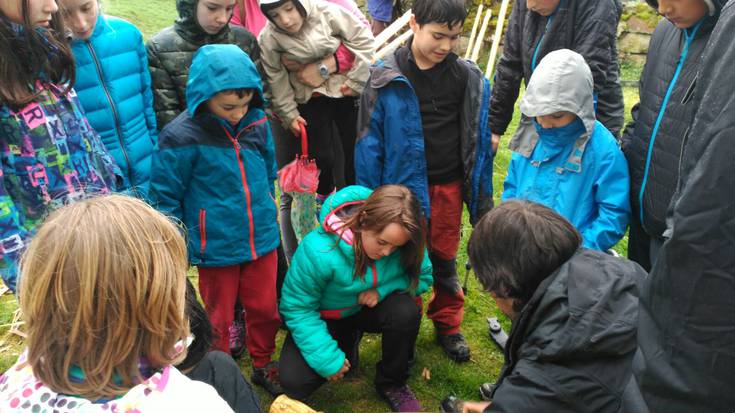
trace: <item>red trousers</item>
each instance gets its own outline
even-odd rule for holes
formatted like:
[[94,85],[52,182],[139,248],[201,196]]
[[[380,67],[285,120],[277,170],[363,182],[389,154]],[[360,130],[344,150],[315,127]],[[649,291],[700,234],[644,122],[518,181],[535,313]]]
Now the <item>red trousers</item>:
[[246,346],[252,359],[253,366],[260,368],[268,364],[275,349],[275,338],[280,325],[276,291],[277,255],[275,250],[253,261],[227,267],[199,267],[199,289],[215,333],[213,348],[229,354],[228,329],[232,323],[235,304],[238,297],[246,313]]
[[428,305],[427,316],[433,321],[436,331],[440,334],[454,334],[459,332],[464,312],[464,295],[460,287],[456,271],[456,255],[459,247],[462,215],[462,184],[460,180],[448,183],[429,186],[429,191],[431,215],[429,221],[429,231],[428,248],[434,269],[434,286],[432,298]]

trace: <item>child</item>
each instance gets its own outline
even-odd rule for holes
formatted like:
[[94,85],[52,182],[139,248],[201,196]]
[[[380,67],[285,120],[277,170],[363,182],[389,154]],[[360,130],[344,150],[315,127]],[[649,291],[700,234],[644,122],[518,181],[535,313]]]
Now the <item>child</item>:
[[27,350],[0,380],[0,411],[27,412],[51,411],[88,412],[232,411],[209,385],[188,379],[173,366],[186,356],[184,343],[190,335],[185,311],[186,245],[176,226],[162,215],[140,200],[119,195],[111,195],[87,200],[59,209],[42,225],[24,256],[20,292],[20,303],[27,331]]
[[100,10],[99,0],[62,0],[60,3],[63,17],[73,33],[72,49],[76,62],[76,80],[75,87],[90,124],[100,135],[102,141],[124,173],[124,184],[119,190],[129,189],[141,196],[145,196],[149,182],[151,155],[157,139],[157,133],[148,63],[141,33],[133,24],[118,18],[104,15]]
[[421,202],[424,211],[429,220],[428,249],[434,269],[434,297],[429,305],[427,316],[433,320],[439,343],[451,359],[462,363],[470,359],[470,349],[460,330],[463,314],[464,295],[459,285],[456,268],[456,258],[459,245],[463,201],[467,204],[472,224],[492,206],[492,155],[487,121],[490,87],[482,72],[472,62],[461,60],[452,51],[458,41],[466,13],[463,0],[415,0],[410,25],[414,35],[408,45],[400,48],[371,70],[371,76],[361,102],[355,159],[358,183],[373,188],[386,184],[401,184],[407,186]]
[[[331,144],[333,123],[338,127],[344,158],[344,175],[346,184],[353,184],[355,180],[353,159],[357,110],[355,97],[363,90],[368,74],[368,67],[372,58],[373,38],[368,28],[364,26],[346,9],[331,3],[311,0],[260,0],[261,10],[270,21],[260,34],[259,40],[262,50],[263,67],[270,87],[272,110],[286,128],[299,136],[301,123],[306,126],[309,139],[309,153],[313,155],[321,172],[317,193],[319,204],[334,190],[333,174],[334,158]],[[294,73],[289,73],[282,62],[282,58],[301,63],[309,63],[335,53],[341,43],[356,55],[352,69],[343,75],[338,72],[332,75],[326,66],[319,67],[326,82],[315,89],[299,81]]]
[[273,183],[276,178],[274,152],[269,123],[263,110],[264,102],[259,74],[247,54],[234,45],[208,45],[202,47],[194,56],[187,88],[187,112],[182,113],[160,132],[158,149],[154,152],[151,181],[151,199],[160,210],[183,221],[188,233],[190,263],[199,267],[199,288],[217,337],[213,345],[214,349],[227,352],[229,348],[227,330],[232,321],[235,302],[238,297],[246,311],[247,347],[253,361],[253,382],[263,386],[271,393],[280,393],[276,363],[270,360],[275,348],[275,337],[280,324],[276,299],[276,249],[279,239]]
[[520,152],[513,153],[504,186],[502,200],[523,199],[539,203],[553,209],[571,222],[581,233],[584,247],[604,251],[613,247],[625,234],[630,214],[629,195],[629,181],[627,164],[614,136],[595,118],[593,99],[593,82],[591,72],[582,55],[567,49],[562,49],[550,53],[541,61],[532,76],[520,105],[523,114],[534,119],[537,136]]
[[[631,375],[631,364],[635,351],[638,304],[638,284],[647,274],[636,264],[601,252],[581,249],[581,236],[571,223],[547,207],[526,201],[510,201],[502,204],[483,217],[477,225],[468,244],[468,254],[480,284],[493,298],[499,308],[513,323],[505,352],[505,364],[491,394],[492,402],[468,402],[455,411],[471,413],[513,411],[619,413],[623,391]],[[444,412],[455,412],[444,405]]]
[[17,273],[16,262],[40,221],[54,208],[82,198],[91,193],[108,193],[114,190],[119,170],[85,117],[73,89],[74,69],[73,57],[62,37],[64,29],[55,0],[5,0],[0,3],[0,71],[3,75],[0,87],[0,210],[0,272],[5,283],[12,291],[16,290]]
[[285,392],[291,398],[304,399],[326,381],[338,380],[351,369],[357,368],[359,342],[363,331],[382,334],[382,361],[378,362],[375,381],[376,389],[389,403],[393,411],[421,411],[419,403],[406,383],[409,373],[409,361],[413,354],[422,314],[414,299],[427,290],[431,283],[431,265],[424,247],[425,234],[420,205],[415,196],[406,187],[390,185],[372,191],[360,186],[345,187],[327,199],[321,211],[321,227],[307,235],[297,249],[283,287],[280,308],[289,331],[281,353],[281,378]]
[[236,0],[176,0],[176,6],[179,16],[174,25],[165,28],[149,39],[146,45],[153,87],[154,105],[159,130],[187,108],[186,92],[188,75],[193,55],[201,46],[209,44],[235,44],[248,54],[253,62],[259,65],[260,53],[256,38],[243,27],[228,25]]
[[632,111],[633,122],[627,125],[622,138],[622,147],[630,167],[632,215],[628,249],[628,257],[650,271],[664,242],[667,211],[677,186],[685,136],[690,130],[691,122],[698,103],[691,100],[701,64],[701,57],[704,52],[713,28],[718,19],[724,0],[652,1],[648,2],[667,19],[662,19],[652,36],[645,67],[642,73],[639,85],[641,101]]

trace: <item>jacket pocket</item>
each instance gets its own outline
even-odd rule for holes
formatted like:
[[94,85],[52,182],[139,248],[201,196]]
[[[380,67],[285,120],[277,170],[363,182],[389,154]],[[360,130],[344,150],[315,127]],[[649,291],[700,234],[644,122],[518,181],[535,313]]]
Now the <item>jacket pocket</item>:
[[201,260],[204,261],[204,258],[206,250],[206,244],[207,240],[206,235],[206,209],[201,208],[199,212],[200,249]]

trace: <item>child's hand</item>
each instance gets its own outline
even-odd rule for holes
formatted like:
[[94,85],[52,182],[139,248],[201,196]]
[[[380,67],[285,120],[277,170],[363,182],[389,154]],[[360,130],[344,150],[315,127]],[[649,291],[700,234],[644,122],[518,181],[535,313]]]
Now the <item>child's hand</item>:
[[378,304],[379,299],[379,295],[376,289],[371,289],[361,292],[358,296],[358,304],[367,306],[371,308]]
[[492,149],[493,153],[497,153],[498,148],[501,137],[502,136],[493,133],[491,136],[491,141]]
[[340,92],[345,96],[359,96],[359,94],[351,88],[345,84],[343,84],[340,88]]
[[282,55],[281,60],[281,62],[286,68],[289,72],[297,72],[302,69],[302,65],[300,63],[289,59],[284,56],[286,55]]
[[345,374],[349,371],[350,367],[349,359],[345,358],[343,365],[338,372],[331,376],[326,379],[329,381],[335,381],[343,378]]
[[293,134],[297,136],[301,136],[301,131],[300,124],[303,124],[305,127],[307,124],[306,120],[303,117],[299,116],[292,121],[290,128]]

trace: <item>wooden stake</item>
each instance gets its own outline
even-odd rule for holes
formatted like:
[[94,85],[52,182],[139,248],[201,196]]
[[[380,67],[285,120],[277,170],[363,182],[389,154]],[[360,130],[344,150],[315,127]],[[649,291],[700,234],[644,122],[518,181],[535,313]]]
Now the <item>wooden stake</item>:
[[503,28],[507,11],[509,0],[503,0],[502,4],[500,9],[494,37],[493,42],[488,60],[485,76],[490,80],[492,76],[500,41],[502,36]]
[[472,54],[470,60],[476,62],[479,57],[479,54],[483,44],[486,31],[487,27],[492,16],[492,9],[488,9],[482,24],[481,29],[475,41],[473,53]]
[[464,58],[469,60],[473,46],[480,20],[483,10],[483,4],[480,4],[478,8],[476,16],[473,24],[471,33]]
[[391,51],[397,48],[401,44],[408,40],[408,38],[414,33],[410,30],[408,30],[392,41],[387,45],[374,53],[374,62],[380,59]]
[[388,40],[399,32],[403,27],[407,25],[411,16],[412,12],[410,9],[379,34],[375,37],[374,48],[376,51],[382,48],[382,47]]

